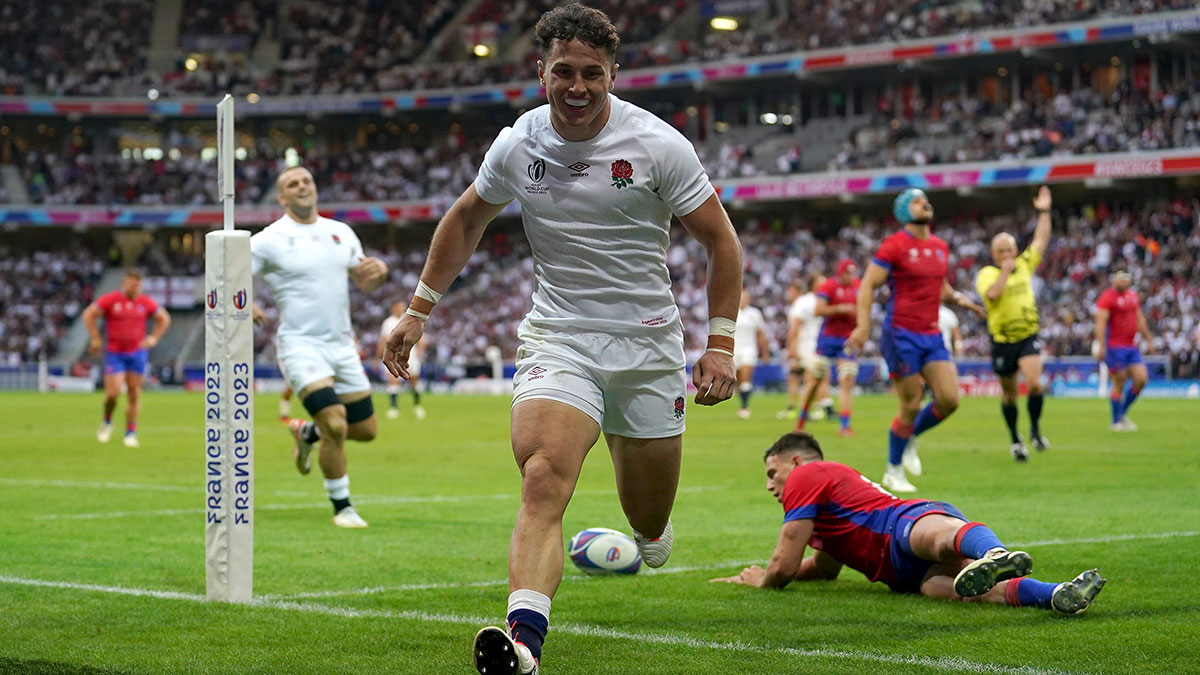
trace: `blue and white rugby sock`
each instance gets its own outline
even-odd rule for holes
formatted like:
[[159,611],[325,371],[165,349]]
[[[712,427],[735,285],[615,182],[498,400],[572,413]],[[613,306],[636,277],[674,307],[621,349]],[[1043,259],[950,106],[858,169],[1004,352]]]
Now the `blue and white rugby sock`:
[[514,641],[525,645],[533,657],[540,662],[543,643],[548,630],[548,617],[551,605],[551,598],[539,592],[529,589],[519,589],[510,593],[508,605],[507,621],[509,632]]

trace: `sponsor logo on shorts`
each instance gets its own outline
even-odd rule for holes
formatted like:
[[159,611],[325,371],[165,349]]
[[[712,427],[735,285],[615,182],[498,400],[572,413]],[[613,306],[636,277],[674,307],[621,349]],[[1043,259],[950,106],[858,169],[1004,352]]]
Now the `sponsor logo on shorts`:
[[678,420],[683,419],[685,414],[685,405],[686,401],[684,396],[678,396],[674,402],[674,410],[673,414],[675,419]]
[[529,372],[529,376],[526,381],[533,381],[538,379],[542,379],[547,371],[547,369],[539,366],[534,366]]

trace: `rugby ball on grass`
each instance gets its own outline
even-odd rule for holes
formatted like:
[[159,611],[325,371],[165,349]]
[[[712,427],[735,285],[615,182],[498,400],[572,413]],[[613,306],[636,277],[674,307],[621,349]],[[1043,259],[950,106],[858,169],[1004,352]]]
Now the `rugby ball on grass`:
[[633,539],[620,531],[607,528],[593,527],[581,531],[573,536],[568,546],[567,554],[576,567],[587,574],[635,574],[641,566],[642,560]]

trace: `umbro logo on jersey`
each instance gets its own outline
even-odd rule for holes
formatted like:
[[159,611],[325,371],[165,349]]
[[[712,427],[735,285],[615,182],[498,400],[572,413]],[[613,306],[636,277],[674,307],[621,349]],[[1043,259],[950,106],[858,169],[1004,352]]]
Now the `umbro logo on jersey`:
[[589,175],[586,171],[591,166],[588,164],[580,161],[572,164],[567,167],[572,170],[571,177],[585,177]]

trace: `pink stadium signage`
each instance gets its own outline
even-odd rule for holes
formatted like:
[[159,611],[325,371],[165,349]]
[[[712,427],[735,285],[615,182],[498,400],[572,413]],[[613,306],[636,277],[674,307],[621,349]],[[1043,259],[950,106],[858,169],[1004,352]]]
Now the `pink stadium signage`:
[[[932,191],[969,187],[983,188],[1073,182],[1096,178],[1132,179],[1200,174],[1200,149],[1091,156],[1084,161],[1069,157],[1026,163],[1000,162],[925,166],[902,170],[884,169],[840,173],[798,174],[713,182],[724,203],[800,200],[837,195],[862,195],[894,193],[912,186]],[[0,205],[0,224],[51,226],[135,227],[218,227],[222,221],[221,206],[177,207],[43,207]],[[321,210],[322,215],[355,224],[426,222],[438,219],[450,207],[450,200],[332,204]],[[264,226],[282,215],[278,209],[249,207],[236,209],[236,223],[243,227]],[[519,211],[510,207],[505,213],[513,216]]]
[[[1200,32],[1200,10],[1191,10],[979,33],[880,45],[790,53],[711,64],[689,64],[621,72],[620,89],[644,89],[697,84],[727,80],[822,72],[1013,51],[1028,48],[1048,48],[1136,39],[1145,36]],[[239,103],[239,115],[272,116],[317,113],[370,113],[390,110],[435,109],[537,100],[544,95],[535,81],[455,89],[427,90],[383,96],[341,96],[263,97],[257,104]],[[215,114],[215,102],[192,99],[162,99],[158,100],[74,97],[62,98],[0,97],[0,114],[49,116],[80,115],[119,117],[207,117]]]

